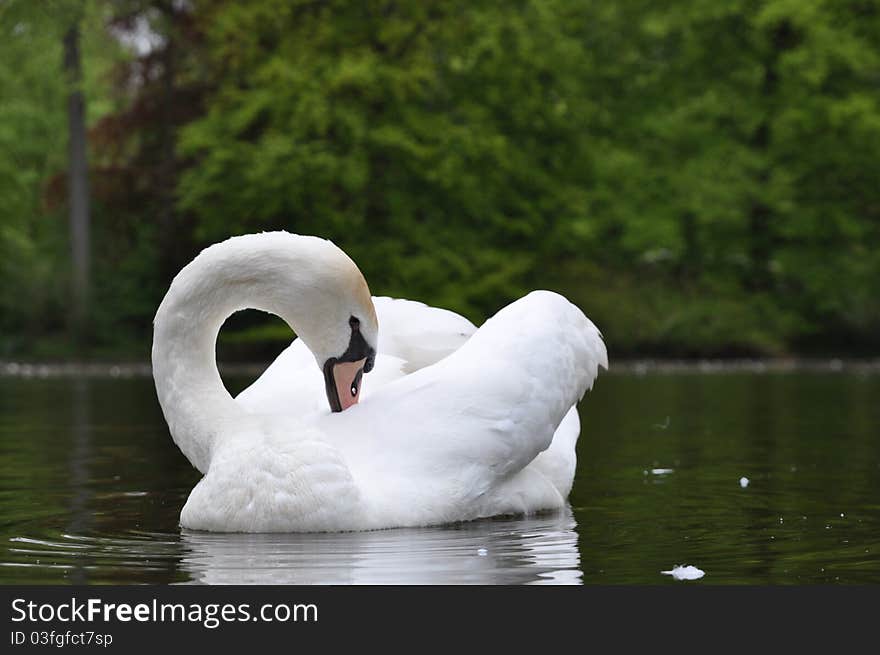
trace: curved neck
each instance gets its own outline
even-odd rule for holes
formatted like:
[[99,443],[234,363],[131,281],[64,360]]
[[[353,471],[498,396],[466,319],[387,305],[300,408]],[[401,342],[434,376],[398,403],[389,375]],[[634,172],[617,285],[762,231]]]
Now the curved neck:
[[206,249],[176,276],[155,316],[152,354],[153,374],[158,398],[174,441],[195,467],[204,473],[208,468],[215,443],[227,425],[245,414],[226,390],[216,365],[215,345],[221,326],[232,313],[244,309],[256,309],[279,315],[310,346],[307,334],[315,328],[297,319],[315,313],[315,306],[332,300],[315,280],[315,254],[326,255],[329,247],[340,253],[329,241],[283,233],[264,233],[233,238]]

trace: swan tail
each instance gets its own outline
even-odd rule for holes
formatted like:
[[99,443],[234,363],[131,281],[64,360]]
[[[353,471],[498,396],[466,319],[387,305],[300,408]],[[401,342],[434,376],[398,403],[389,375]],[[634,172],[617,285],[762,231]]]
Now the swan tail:
[[538,454],[529,466],[543,474],[554,486],[563,498],[567,497],[572,488],[577,464],[576,446],[581,429],[577,407],[572,407],[557,428],[550,445],[546,450]]

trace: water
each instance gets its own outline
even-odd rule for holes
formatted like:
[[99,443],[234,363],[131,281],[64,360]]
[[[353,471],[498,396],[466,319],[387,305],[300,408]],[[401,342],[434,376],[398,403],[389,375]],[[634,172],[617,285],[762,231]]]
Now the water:
[[[741,372],[640,374],[636,372],[603,375],[582,406],[583,431],[579,445],[579,465],[569,510],[530,518],[485,520],[445,527],[324,535],[222,535],[183,531],[177,525],[179,511],[198,476],[170,440],[149,378],[117,379],[83,378],[0,378],[0,583],[336,583],[398,583],[809,584],[880,583],[880,375],[870,372]],[[698,581],[682,582],[661,574],[679,564],[697,566],[707,574]]]

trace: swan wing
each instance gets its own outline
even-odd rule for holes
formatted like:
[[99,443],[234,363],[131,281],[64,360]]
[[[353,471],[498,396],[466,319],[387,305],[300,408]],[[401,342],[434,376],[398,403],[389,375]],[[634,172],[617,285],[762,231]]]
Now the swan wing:
[[372,297],[379,321],[379,341],[378,352],[400,358],[405,362],[405,372],[409,373],[434,364],[460,348],[477,329],[469,320],[450,310],[429,306],[417,301],[385,297]]
[[[320,417],[318,427],[343,453],[356,479],[368,495],[378,499],[393,494],[408,494],[412,502],[401,504],[407,515],[387,517],[385,521],[419,523],[419,513],[435,519],[447,514],[461,520],[471,511],[481,516],[497,512],[498,507],[481,507],[480,498],[491,503],[499,490],[551,445],[556,429],[579,399],[591,388],[601,366],[607,368],[607,351],[598,329],[581,311],[562,296],[548,291],[535,291],[502,309],[450,356],[378,389],[370,399],[342,413]],[[577,429],[565,431],[576,441]],[[527,491],[531,482],[521,485]]]

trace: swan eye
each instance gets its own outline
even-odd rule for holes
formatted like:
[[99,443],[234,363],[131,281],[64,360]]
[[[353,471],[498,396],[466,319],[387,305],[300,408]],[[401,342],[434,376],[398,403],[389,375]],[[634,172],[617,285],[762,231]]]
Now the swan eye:
[[352,397],[357,396],[364,371],[363,366],[357,373],[351,384],[350,390]]

